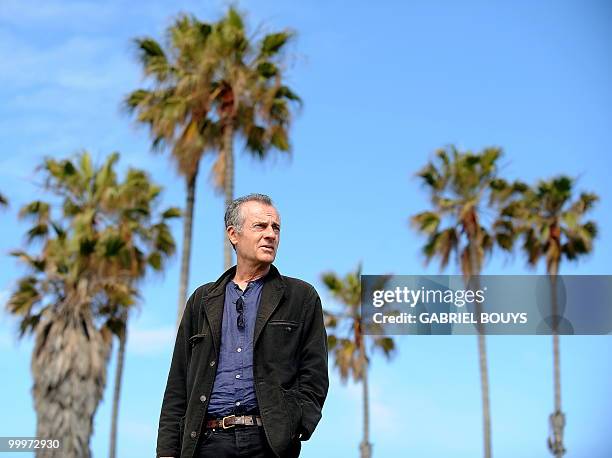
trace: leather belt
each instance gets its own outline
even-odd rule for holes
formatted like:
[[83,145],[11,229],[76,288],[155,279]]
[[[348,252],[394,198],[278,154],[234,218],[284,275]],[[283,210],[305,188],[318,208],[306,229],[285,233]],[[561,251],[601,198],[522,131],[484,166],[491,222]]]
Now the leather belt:
[[238,416],[234,415],[230,415],[219,419],[214,419],[206,421],[205,425],[207,429],[218,428],[227,429],[233,427],[237,425],[254,426],[254,425],[261,426],[263,425],[262,421],[260,416],[254,415],[244,415]]

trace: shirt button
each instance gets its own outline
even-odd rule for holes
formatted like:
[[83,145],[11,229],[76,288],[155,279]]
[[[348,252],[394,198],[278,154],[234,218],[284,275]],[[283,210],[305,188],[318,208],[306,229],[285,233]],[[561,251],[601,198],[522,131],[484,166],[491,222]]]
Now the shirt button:
[[241,403],[239,401],[235,403],[236,406],[240,406]]
[[242,349],[239,347],[237,348],[237,352],[241,352]]
[[203,402],[205,402],[206,398],[206,397],[205,395],[201,395],[200,397],[200,401]]
[[240,374],[238,374],[235,376],[238,380],[240,378]]
[[197,437],[197,433],[196,431],[192,431],[190,435],[192,437],[190,438],[195,438]]
[[214,360],[210,362],[210,365],[211,367],[215,365],[215,361]]

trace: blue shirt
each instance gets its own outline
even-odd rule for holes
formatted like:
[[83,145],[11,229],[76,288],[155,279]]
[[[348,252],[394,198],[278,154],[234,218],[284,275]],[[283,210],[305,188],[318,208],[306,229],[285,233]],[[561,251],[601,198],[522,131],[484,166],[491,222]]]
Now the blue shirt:
[[[207,418],[221,418],[228,415],[259,414],[253,376],[253,345],[254,327],[264,281],[261,277],[255,281],[249,282],[244,292],[232,280],[226,284],[222,323],[220,356],[209,404]],[[239,329],[237,325],[238,312],[236,310],[236,302],[240,296],[244,300],[244,329]]]

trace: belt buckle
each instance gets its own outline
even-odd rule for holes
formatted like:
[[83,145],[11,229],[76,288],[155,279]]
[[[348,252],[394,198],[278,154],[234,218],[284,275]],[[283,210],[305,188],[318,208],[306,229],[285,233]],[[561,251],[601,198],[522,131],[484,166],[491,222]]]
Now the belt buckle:
[[237,426],[234,424],[227,426],[225,425],[225,421],[227,418],[234,417],[235,419],[235,415],[230,415],[222,418],[222,425],[221,425],[223,429],[228,429],[232,427],[233,427]]

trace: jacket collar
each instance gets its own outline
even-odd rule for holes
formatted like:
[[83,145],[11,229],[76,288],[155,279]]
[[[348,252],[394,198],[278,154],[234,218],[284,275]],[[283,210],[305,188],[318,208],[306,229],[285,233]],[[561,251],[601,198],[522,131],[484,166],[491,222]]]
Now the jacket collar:
[[[209,322],[215,348],[218,355],[220,348],[221,333],[224,302],[224,296],[227,283],[234,277],[236,270],[236,265],[224,272],[219,278],[211,287],[208,293],[203,297],[204,305],[202,309],[206,316]],[[264,278],[264,283],[255,323],[253,349],[264,326],[282,299],[286,285],[281,275],[274,265],[270,265],[270,269],[268,273]]]
[[222,274],[211,287],[205,297],[207,299],[215,297],[224,294],[227,283],[234,277],[236,270],[236,266],[233,266]]

